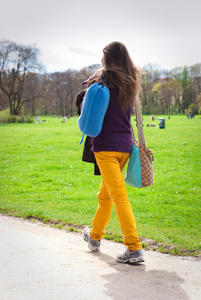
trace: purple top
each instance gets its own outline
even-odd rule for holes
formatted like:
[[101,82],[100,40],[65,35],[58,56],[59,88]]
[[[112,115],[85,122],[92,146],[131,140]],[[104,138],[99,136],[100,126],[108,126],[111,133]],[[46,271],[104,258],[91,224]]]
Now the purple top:
[[130,120],[131,116],[132,109],[128,109],[127,111],[123,110],[117,102],[117,88],[112,88],[114,89],[110,89],[110,100],[109,104],[103,123],[102,129],[99,135],[95,138],[91,138],[92,150],[93,152],[106,151],[112,151],[130,153],[132,149],[132,137]]

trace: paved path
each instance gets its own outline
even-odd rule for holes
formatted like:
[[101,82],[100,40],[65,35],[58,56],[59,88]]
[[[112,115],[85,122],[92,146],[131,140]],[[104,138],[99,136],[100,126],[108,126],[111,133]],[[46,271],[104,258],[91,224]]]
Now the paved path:
[[185,300],[189,299],[196,300],[201,300],[201,261],[190,258],[175,257],[150,251],[144,252],[145,259],[145,263],[140,265],[118,264],[114,259],[119,252],[124,251],[124,246],[107,240],[102,240],[101,253],[91,253],[87,247],[87,243],[82,240],[80,234],[57,229],[37,223],[33,223],[26,220],[10,217],[0,215],[0,300],[68,300],[75,299],[82,300],[84,299],[89,300],[94,299],[99,300],[125,300],[130,299],[139,300],[175,300],[173,299]]

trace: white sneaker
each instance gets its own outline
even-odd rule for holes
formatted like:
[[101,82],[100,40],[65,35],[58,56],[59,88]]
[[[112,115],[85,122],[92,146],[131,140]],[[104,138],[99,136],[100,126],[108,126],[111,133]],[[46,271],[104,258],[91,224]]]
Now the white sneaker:
[[87,226],[87,229],[86,227],[82,233],[82,237],[87,243],[88,241],[88,246],[90,250],[96,252],[100,251],[100,248],[101,240],[95,241],[95,240],[91,238],[90,234],[90,230]]
[[133,263],[144,262],[144,260],[142,250],[131,251],[127,248],[124,253],[119,255],[116,257],[116,261],[122,263],[128,263],[126,262]]

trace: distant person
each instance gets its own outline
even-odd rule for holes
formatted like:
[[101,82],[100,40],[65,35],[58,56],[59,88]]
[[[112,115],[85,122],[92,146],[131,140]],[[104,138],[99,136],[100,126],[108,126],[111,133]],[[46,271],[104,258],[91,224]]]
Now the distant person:
[[152,121],[154,121],[154,115],[152,115],[151,119],[152,117]]
[[63,123],[66,123],[66,116],[64,116],[63,119]]
[[125,252],[117,256],[116,261],[122,263],[129,263],[143,262],[142,245],[138,236],[134,217],[124,181],[124,177],[122,174],[124,167],[129,158],[132,148],[131,117],[131,113],[135,103],[137,95],[140,89],[140,80],[139,71],[133,63],[129,55],[127,48],[122,43],[114,42],[105,47],[103,50],[102,64],[103,68],[99,73],[88,82],[88,84],[101,81],[110,89],[110,102],[104,120],[101,132],[97,137],[91,138],[92,148],[103,179],[97,197],[99,202],[97,210],[93,220],[93,229],[85,228],[82,234],[83,239],[88,242],[88,246],[91,251],[99,251],[101,243],[105,233],[105,229],[109,221],[114,203],[116,213],[121,227],[122,233],[124,237],[123,241],[126,247]]

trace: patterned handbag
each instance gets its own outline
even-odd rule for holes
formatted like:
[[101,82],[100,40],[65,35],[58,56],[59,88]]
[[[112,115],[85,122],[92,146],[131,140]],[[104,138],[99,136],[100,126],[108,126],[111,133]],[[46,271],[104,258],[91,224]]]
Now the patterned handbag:
[[129,160],[125,178],[125,182],[132,186],[137,188],[146,187],[154,184],[153,163],[154,159],[152,150],[151,150],[146,147],[143,128],[143,122],[140,104],[138,96],[136,102],[136,119],[138,131],[138,135],[139,143],[135,138],[134,132],[132,127],[133,143],[131,154]]

